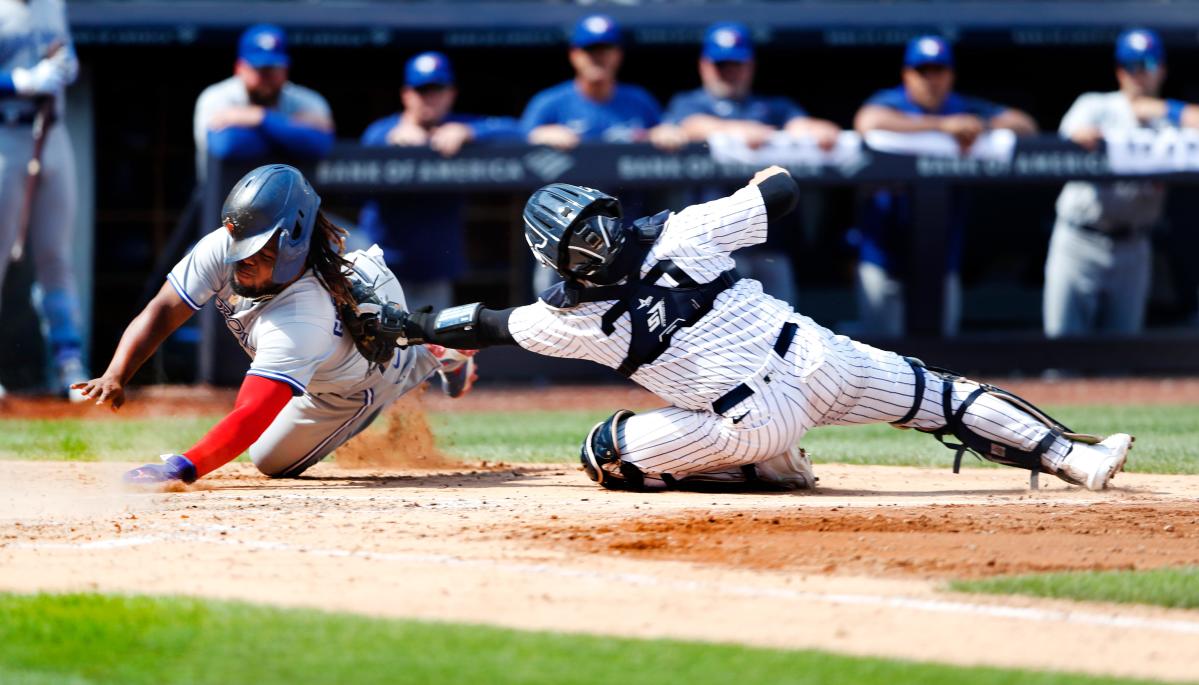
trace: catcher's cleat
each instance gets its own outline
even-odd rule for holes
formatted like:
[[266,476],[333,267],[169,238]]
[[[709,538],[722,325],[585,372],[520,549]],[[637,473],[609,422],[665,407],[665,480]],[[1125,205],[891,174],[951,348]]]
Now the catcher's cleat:
[[764,461],[755,463],[754,467],[758,479],[782,489],[790,490],[805,489],[814,489],[818,479],[814,474],[813,467],[806,451],[794,445],[788,451]]
[[1057,473],[1058,477],[1070,483],[1083,486],[1092,491],[1104,490],[1118,471],[1122,470],[1134,440],[1129,434],[1117,433],[1096,444],[1090,444],[1074,441],[1071,450],[1060,466]]
[[131,470],[124,475],[122,480],[126,486],[152,486],[177,481],[187,484],[194,483],[197,478],[196,468],[189,459],[182,455],[161,455],[164,464],[147,464]]
[[457,398],[466,394],[473,388],[473,384],[477,377],[477,364],[474,358],[477,350],[460,350],[434,345],[426,345],[442,365],[438,372],[443,392],[450,398]]

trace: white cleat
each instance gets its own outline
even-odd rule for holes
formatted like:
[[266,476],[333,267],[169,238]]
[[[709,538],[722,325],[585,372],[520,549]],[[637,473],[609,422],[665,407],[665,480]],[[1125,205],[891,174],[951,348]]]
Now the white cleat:
[[1123,468],[1134,439],[1130,434],[1116,433],[1096,444],[1088,444],[1075,441],[1070,452],[1060,466],[1057,475],[1068,482],[1086,487],[1088,490],[1097,491],[1105,489],[1115,474]]
[[754,463],[757,476],[763,481],[774,484],[784,489],[814,489],[817,481],[811,462],[805,451],[797,446],[793,446],[786,452],[761,462]]

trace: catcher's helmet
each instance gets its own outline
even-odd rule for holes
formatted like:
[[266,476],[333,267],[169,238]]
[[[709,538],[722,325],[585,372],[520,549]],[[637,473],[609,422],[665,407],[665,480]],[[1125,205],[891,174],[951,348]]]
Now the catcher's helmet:
[[278,284],[287,283],[296,277],[305,266],[320,199],[301,172],[289,165],[271,164],[256,168],[237,182],[226,198],[221,213],[223,223],[233,238],[225,263],[237,262],[256,254],[278,231],[278,253],[272,272],[272,281]]
[[531,194],[523,212],[525,239],[538,262],[557,271],[563,278],[603,284],[616,282],[623,275],[608,272],[627,239],[621,225],[622,210],[618,199],[595,189],[563,183],[555,183],[543,187]]

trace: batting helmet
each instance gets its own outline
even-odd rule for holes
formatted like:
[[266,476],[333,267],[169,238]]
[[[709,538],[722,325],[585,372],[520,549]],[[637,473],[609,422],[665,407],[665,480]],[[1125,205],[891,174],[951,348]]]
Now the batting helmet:
[[538,262],[556,271],[565,278],[585,280],[596,283],[615,282],[622,275],[608,273],[626,239],[621,223],[622,212],[619,200],[596,189],[556,182],[543,187],[531,195],[523,211],[525,239]]
[[272,164],[258,167],[239,180],[228,195],[222,208],[222,222],[233,238],[225,263],[233,263],[250,257],[263,248],[274,235],[278,232],[278,253],[272,272],[272,281],[278,284],[287,283],[296,277],[305,266],[315,222],[321,200],[301,172],[289,165]]

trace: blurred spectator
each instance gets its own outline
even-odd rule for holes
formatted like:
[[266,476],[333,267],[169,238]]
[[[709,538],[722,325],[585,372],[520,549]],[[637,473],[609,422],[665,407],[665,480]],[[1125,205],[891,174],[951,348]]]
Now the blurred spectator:
[[[419,196],[405,195],[369,202],[364,205],[359,218],[359,231],[382,247],[388,265],[401,281],[410,308],[431,305],[436,311],[450,306],[453,301],[452,283],[465,271],[465,197],[457,194],[423,194]],[[516,119],[509,117],[492,117],[452,113],[457,91],[451,64],[446,56],[437,52],[426,52],[409,59],[405,69],[405,83],[401,93],[402,111],[373,122],[362,136],[361,143],[368,147],[403,146],[428,146],[445,156],[453,156],[469,141],[521,140],[522,132]]]
[[[522,115],[521,124],[530,144],[549,146],[564,150],[574,149],[581,141],[624,143],[647,141],[663,149],[674,150],[686,142],[678,126],[660,125],[661,111],[658,102],[642,87],[618,82],[617,77],[623,58],[621,29],[613,19],[604,15],[591,15],[580,20],[571,32],[569,56],[576,78],[540,92],[531,99]],[[538,266],[533,271],[533,289],[538,293],[553,284],[559,278],[553,270]],[[644,193],[633,192],[623,195],[627,218],[636,218],[646,204]]]
[[569,58],[576,75],[574,79],[537,93],[526,106],[521,122],[529,143],[567,149],[575,148],[582,141],[629,142],[648,141],[667,149],[678,147],[683,141],[678,130],[673,127],[658,127],[661,117],[660,105],[646,90],[638,86],[620,83],[616,79],[623,57],[621,30],[614,20],[604,15],[591,15],[580,20],[571,34]]
[[[1141,330],[1150,287],[1153,254],[1148,234],[1161,218],[1165,200],[1165,187],[1159,182],[1123,181],[1103,184],[1077,181],[1065,184],[1056,204],[1057,215],[1045,268],[1044,331],[1050,337],[1104,333],[1134,333]],[[1166,75],[1164,47],[1159,36],[1149,29],[1132,29],[1119,35],[1115,51],[1117,91],[1106,93],[1084,93],[1076,100],[1061,122],[1060,133],[1087,148],[1094,148],[1106,134],[1144,129],[1157,131],[1174,127],[1199,127],[1199,107],[1174,100],[1160,99],[1159,92]]]
[[[51,391],[77,402],[87,398],[68,387],[89,377],[83,363],[83,336],[80,327],[80,309],[71,257],[73,247],[77,192],[75,163],[70,137],[62,118],[66,87],[75,81],[79,68],[62,2],[35,0],[29,3],[9,2],[0,11],[4,18],[0,25],[0,152],[0,287],[3,283],[14,245],[21,244],[20,253],[33,262],[35,277],[33,300],[43,336],[49,349]],[[31,179],[36,121],[43,123],[44,139],[36,180]],[[0,399],[6,394],[0,385]]]
[[[762,96],[751,92],[756,66],[751,36],[747,27],[739,23],[720,23],[710,26],[706,32],[698,65],[702,88],[674,95],[664,117],[666,123],[678,126],[689,141],[702,142],[718,132],[741,137],[751,147],[759,147],[780,130],[799,136],[814,137],[822,148],[829,149],[835,144],[840,128],[832,122],[811,117],[791,99],[783,96]],[[792,304],[796,303],[793,269],[790,258],[782,247],[786,231],[772,231],[765,245],[739,251],[737,255],[738,268],[745,275],[761,282],[765,291],[777,298]],[[728,195],[732,188],[710,186],[699,189],[687,204],[704,202]]]
[[255,160],[275,156],[293,159],[321,157],[327,153],[333,143],[333,122],[330,108],[324,98],[313,90],[292,83],[288,80],[290,60],[287,52],[284,32],[280,27],[268,24],[250,26],[242,35],[233,76],[210,86],[203,91],[196,102],[193,131],[196,149],[197,179],[205,177],[207,151],[219,158]]
[[824,149],[830,149],[835,143],[841,127],[829,121],[810,117],[803,108],[787,97],[758,95],[751,92],[756,66],[750,32],[745,25],[738,23],[719,23],[711,26],[706,32],[698,65],[702,88],[677,94],[671,100],[664,118],[667,122],[681,126],[689,141],[703,141],[714,133],[729,133],[744,139],[751,147],[758,147],[780,129],[793,135],[814,137]]
[[[864,134],[876,129],[900,132],[942,132],[953,136],[964,151],[969,148],[978,136],[988,129],[1005,128],[1021,135],[1037,133],[1036,123],[1022,111],[953,92],[955,74],[953,53],[947,41],[936,36],[921,36],[910,41],[906,47],[901,85],[879,91],[866,101],[855,116],[855,129]],[[910,264],[913,229],[910,197],[902,188],[872,188],[859,211],[858,225],[850,231],[850,241],[859,251],[856,285],[861,334],[897,337],[904,334],[905,311],[903,285]],[[958,275],[965,229],[965,202],[961,195],[954,196],[949,241],[946,249],[944,314],[941,331],[946,335],[957,334],[960,317],[960,281]]]

